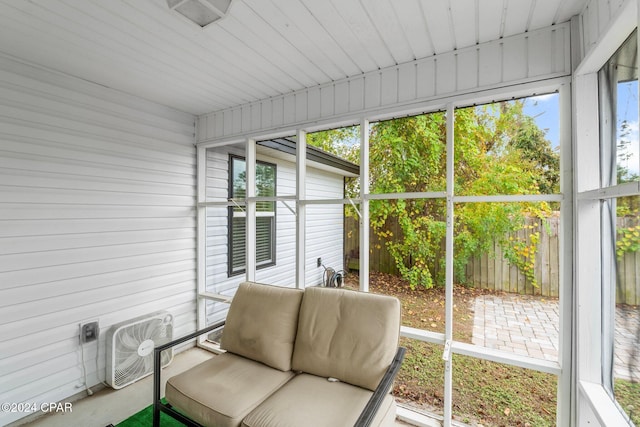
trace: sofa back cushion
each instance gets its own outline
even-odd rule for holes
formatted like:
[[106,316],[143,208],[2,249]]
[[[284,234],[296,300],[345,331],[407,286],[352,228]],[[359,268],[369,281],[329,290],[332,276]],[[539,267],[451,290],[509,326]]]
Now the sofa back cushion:
[[303,290],[245,282],[240,285],[232,301],[228,314],[221,341],[221,348],[233,353],[262,363],[282,371],[291,370],[291,362],[294,342],[296,335],[299,311],[303,294]]
[[292,363],[293,369],[323,377],[332,377],[344,382],[371,390],[375,389],[394,357],[398,346],[400,323],[400,303],[397,298],[334,288],[306,288],[302,302]]

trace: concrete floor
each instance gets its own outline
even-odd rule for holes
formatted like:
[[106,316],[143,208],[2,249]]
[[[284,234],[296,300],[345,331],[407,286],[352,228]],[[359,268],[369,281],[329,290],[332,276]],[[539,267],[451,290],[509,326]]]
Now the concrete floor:
[[[119,390],[114,390],[110,388],[104,388],[87,397],[72,402],[72,412],[45,415],[26,423],[15,423],[11,426],[44,427],[66,427],[71,426],[94,427],[104,427],[110,424],[116,425],[133,414],[152,404],[153,396],[153,379],[151,375]],[[177,354],[171,364],[163,370],[162,391],[168,378],[208,359],[214,355],[210,352],[199,348],[193,348]],[[419,422],[414,424],[420,426],[439,426],[439,424],[433,424],[427,420],[424,424]],[[398,420],[395,426],[405,426],[412,425]],[[403,411],[399,410],[399,418],[402,418]]]
[[[106,387],[96,392],[91,396],[83,398],[72,403],[72,412],[53,414],[48,414],[24,425],[31,427],[67,427],[71,426],[86,427],[104,427],[110,424],[116,425],[133,414],[152,404],[153,398],[153,375],[149,376],[119,390],[115,390]],[[174,359],[170,365],[163,370],[162,391],[168,378],[208,359],[214,354],[199,348],[193,348],[175,355]]]

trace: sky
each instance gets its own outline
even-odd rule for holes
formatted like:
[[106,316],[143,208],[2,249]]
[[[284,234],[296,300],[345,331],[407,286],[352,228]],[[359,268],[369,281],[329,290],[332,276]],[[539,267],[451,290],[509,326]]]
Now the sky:
[[[628,168],[630,173],[640,175],[640,147],[638,113],[638,80],[618,84],[617,117],[618,141],[622,138],[620,131],[623,121],[627,121],[630,133],[624,138],[631,141],[628,150],[629,158],[623,162],[619,161],[620,165]],[[555,93],[526,98],[524,112],[535,119],[537,126],[546,131],[546,137],[551,143],[553,147],[559,147],[559,97],[558,93]]]
[[630,157],[625,161],[618,160],[618,165],[627,168],[631,174],[640,175],[640,148],[638,114],[638,80],[618,84],[617,115],[618,142],[622,137],[620,130],[622,126],[623,121],[627,121],[630,133],[624,139],[631,142],[627,151]]
[[542,95],[531,97],[525,99],[524,109],[524,113],[534,118],[539,128],[546,131],[546,137],[551,143],[554,148],[559,146],[559,93],[552,93],[550,94]]

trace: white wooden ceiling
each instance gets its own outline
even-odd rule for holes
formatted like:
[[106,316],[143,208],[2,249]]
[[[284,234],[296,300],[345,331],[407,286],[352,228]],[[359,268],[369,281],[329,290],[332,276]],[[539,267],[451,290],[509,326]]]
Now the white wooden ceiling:
[[164,0],[0,0],[0,52],[15,57],[198,115],[324,83],[563,22],[580,13],[587,0],[234,0],[227,17],[203,29],[170,11]]

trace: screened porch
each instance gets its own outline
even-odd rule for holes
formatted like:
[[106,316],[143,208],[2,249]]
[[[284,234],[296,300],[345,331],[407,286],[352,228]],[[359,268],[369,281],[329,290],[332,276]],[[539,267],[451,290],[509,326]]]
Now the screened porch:
[[[61,425],[73,419],[92,420],[100,427],[118,423],[151,403],[149,370],[122,387],[115,385],[112,335],[119,326],[154,316],[175,339],[224,319],[240,282],[249,281],[290,288],[337,287],[397,297],[402,305],[401,343],[408,352],[393,389],[398,425],[514,425],[605,426],[640,425],[640,140],[638,136],[638,23],[640,15],[638,0],[410,1],[215,0],[29,1],[0,0],[0,397],[0,425]],[[177,347],[166,370],[183,369],[220,353],[220,334],[210,334]],[[74,414],[42,410],[48,403],[73,403]],[[123,401],[132,403],[124,412],[93,412]]]

